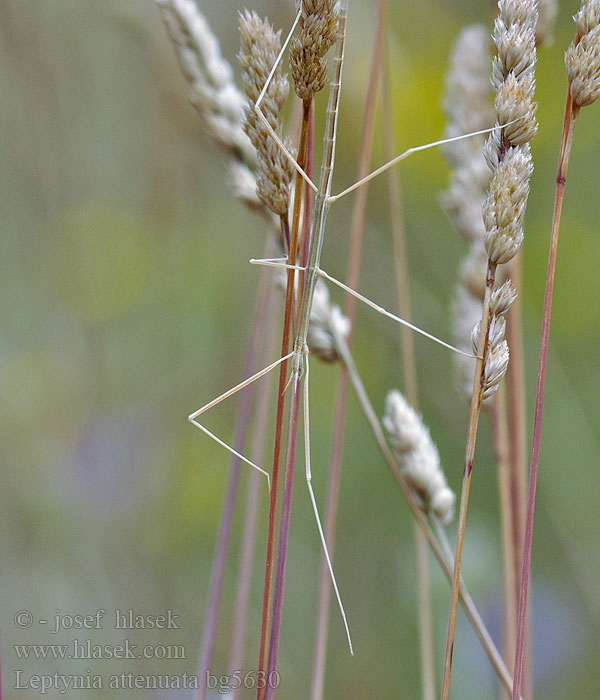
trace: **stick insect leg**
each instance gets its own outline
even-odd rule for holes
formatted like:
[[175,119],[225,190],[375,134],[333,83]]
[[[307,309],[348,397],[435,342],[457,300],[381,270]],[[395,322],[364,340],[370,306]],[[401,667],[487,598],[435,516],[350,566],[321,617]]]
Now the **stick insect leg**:
[[319,269],[318,274],[369,306],[380,313],[403,325],[437,343],[457,353],[473,359],[474,356],[461,350],[412,324],[381,307],[348,286],[331,276],[323,270]]
[[493,127],[482,130],[444,139],[426,144],[410,148],[397,156],[385,164],[381,166],[340,193],[336,195],[329,196],[327,200],[331,203],[336,201],[365,184],[379,175],[385,172],[412,154],[442,145],[479,135],[485,134],[505,127],[517,120],[501,125],[496,125]]
[[[393,314],[333,277],[319,267],[318,274],[372,308],[379,313],[386,316],[437,343],[457,353],[474,359],[476,356],[469,354],[423,330],[411,323]],[[280,261],[280,259],[251,259],[249,263],[275,267],[280,267],[288,269],[307,270],[304,266],[290,265]]]
[[303,350],[305,357],[305,372],[303,392],[304,426],[305,457],[306,473],[306,481],[325,557],[338,604],[343,620],[351,655],[354,654],[351,637],[344,608],[339,591],[333,569],[320,518],[312,485],[312,479],[310,455],[310,430],[309,407],[309,363],[308,348],[306,346]]
[[291,357],[294,353],[289,353],[261,370],[229,390],[188,416],[188,420],[228,451],[259,472],[267,477],[269,492],[271,488],[270,477],[269,473],[245,457],[219,438],[204,426],[197,421],[198,417],[210,409],[236,393],[266,374],[279,365]]
[[270,73],[260,93],[254,106],[254,110],[259,119],[262,123],[269,134],[274,140],[296,170],[313,190],[314,192],[318,192],[318,188],[309,176],[296,160],[286,147],[281,139],[272,127],[266,118],[260,107],[262,101],[285,52],[293,34],[302,16],[301,10],[297,15],[290,31],[272,68]]

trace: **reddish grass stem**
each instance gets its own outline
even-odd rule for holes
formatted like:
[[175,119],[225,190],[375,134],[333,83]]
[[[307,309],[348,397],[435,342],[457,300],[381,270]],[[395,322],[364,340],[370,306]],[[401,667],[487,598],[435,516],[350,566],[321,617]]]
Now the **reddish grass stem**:
[[273,598],[273,611],[265,691],[265,700],[272,700],[278,683],[275,679],[277,668],[278,655],[282,616],[286,569],[287,565],[287,552],[291,519],[292,498],[296,456],[299,410],[300,406],[302,377],[300,376],[292,386],[292,395],[290,399],[290,412],[288,428],[288,439],[282,499],[274,593]]
[[[271,495],[270,500],[263,596],[263,607],[258,672],[266,672],[271,611],[271,602],[276,534],[281,454],[284,421],[285,399],[284,393],[287,377],[288,361],[283,361],[280,367],[273,462]],[[291,330],[294,308],[295,270],[289,269],[287,276],[287,283],[282,344],[282,356],[287,355],[289,351]],[[297,174],[294,200],[292,226],[288,259],[289,264],[296,264],[303,183],[301,176]],[[297,161],[303,169],[306,161],[309,119],[310,111],[304,103],[303,114]],[[265,687],[258,687],[257,700],[263,700],[265,693]]]
[[523,658],[528,594],[530,573],[536,489],[538,472],[545,385],[548,354],[552,303],[559,233],[564,193],[574,131],[579,110],[574,106],[569,92],[567,99],[556,179],[556,191],[552,225],[544,302],[537,383],[527,508],[523,554],[523,565],[519,598],[517,637],[514,668],[513,700],[519,697],[523,674]]

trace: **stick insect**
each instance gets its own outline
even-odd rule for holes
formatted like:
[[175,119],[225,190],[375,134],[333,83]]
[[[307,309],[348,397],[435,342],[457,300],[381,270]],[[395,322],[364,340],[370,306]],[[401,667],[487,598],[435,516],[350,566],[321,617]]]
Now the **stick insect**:
[[319,183],[315,183],[298,163],[272,128],[261,109],[261,104],[302,15],[300,10],[253,108],[258,118],[314,194],[315,200],[310,233],[310,248],[307,266],[298,266],[295,260],[265,259],[253,259],[250,263],[284,268],[304,272],[305,280],[300,305],[299,320],[292,351],[262,369],[191,414],[188,420],[231,453],[265,476],[270,489],[271,485],[269,473],[224,442],[198,421],[199,417],[213,407],[267,374],[287,360],[291,360],[290,376],[286,388],[290,393],[289,425],[297,421],[301,397],[304,423],[305,473],[307,486],[322,546],[345,629],[351,653],[352,649],[351,635],[321,523],[312,483],[310,452],[309,391],[309,353],[307,338],[314,292],[319,277],[326,279],[380,313],[455,352],[473,357],[388,311],[333,277],[319,267],[325,232],[325,225],[330,206],[336,201],[357,189],[414,153],[453,141],[493,131],[496,127],[411,148],[336,195],[331,194],[345,47],[348,0],[339,2],[339,27],[333,62],[333,74],[329,89],[329,98],[325,118],[322,159]]

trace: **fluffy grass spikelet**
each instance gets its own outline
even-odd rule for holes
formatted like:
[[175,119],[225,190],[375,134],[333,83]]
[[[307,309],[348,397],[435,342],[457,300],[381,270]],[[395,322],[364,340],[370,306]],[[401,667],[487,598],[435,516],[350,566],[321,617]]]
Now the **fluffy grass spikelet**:
[[511,280],[510,279],[493,291],[491,302],[491,312],[496,315],[504,315],[510,308],[517,297],[517,292]]
[[335,0],[302,0],[302,17],[301,26],[297,35],[293,37],[290,46],[290,68],[296,92],[299,98],[303,100],[309,100],[325,86],[327,79],[327,69],[324,58],[336,39],[338,28],[338,17]]
[[[488,400],[497,390],[500,382],[506,373],[509,361],[509,348],[505,339],[506,321],[504,317],[516,298],[517,294],[511,281],[507,281],[493,292],[490,305],[490,324],[488,333],[489,345],[489,351],[484,370],[482,400]],[[480,331],[480,321],[473,329],[471,337],[473,351],[477,354],[482,353],[479,347]]]
[[[483,155],[484,135],[445,145],[443,153],[452,169],[450,186],[442,196],[442,204],[456,230],[470,243],[469,251],[462,264],[452,309],[452,323],[455,345],[466,353],[471,353],[471,331],[481,317],[485,286],[487,255],[483,243],[485,232],[482,209],[492,175]],[[450,137],[486,128],[493,120],[492,96],[489,79],[490,43],[488,32],[482,25],[472,25],[464,29],[455,41],[447,74],[444,103],[447,120],[446,135]],[[473,385],[474,359],[456,353],[454,357],[456,384],[460,395],[470,401]]]
[[[260,18],[256,13],[246,10],[240,14],[240,26],[241,46],[238,56],[242,69],[242,80],[249,103],[246,109],[244,128],[259,155],[259,170],[257,178],[257,193],[261,202],[274,213],[282,216],[286,214],[288,209],[293,167],[266,129],[254,111],[255,105],[278,55],[281,45],[280,32],[276,32],[268,21]],[[280,134],[279,114],[289,93],[289,84],[285,75],[278,68],[261,103],[261,109],[272,129]]]
[[483,215],[486,231],[484,241],[489,258],[496,264],[508,263],[517,253],[523,240],[523,223],[529,190],[529,180],[533,170],[529,148],[521,148],[509,147],[506,152],[503,159],[498,166],[483,207]]
[[538,0],[537,4],[538,14],[538,21],[536,27],[536,42],[537,46],[542,46],[551,42],[552,38],[552,32],[555,20],[558,10],[558,5],[557,0]]
[[234,83],[232,67],[222,56],[219,43],[194,0],[156,0],[165,26],[176,51],[182,72],[191,88],[190,101],[201,116],[205,129],[211,138],[234,158],[243,162],[251,169],[256,166],[257,158],[256,150],[242,128],[246,99]]
[[505,375],[509,364],[509,350],[507,340],[503,340],[495,345],[491,345],[484,370],[484,375],[482,400],[488,400],[497,390],[501,381]]
[[429,431],[418,414],[414,410],[399,391],[393,390],[387,395],[383,424],[388,432],[393,449],[404,477],[418,499],[424,512],[433,513],[445,525],[452,519],[454,511],[455,495],[447,484],[445,476],[441,469],[439,453],[432,439]]
[[578,32],[576,40],[571,44],[566,53],[565,58],[570,91],[574,106],[578,108],[592,104],[600,95],[600,0],[584,0],[579,11],[574,17]]
[[[488,71],[490,44],[488,33],[483,26],[473,25],[464,29],[455,42],[446,81],[444,104],[447,120],[446,137],[452,137],[486,128],[492,123],[493,117]],[[481,208],[491,176],[481,152],[485,137],[479,136],[444,145],[444,154],[452,169],[450,186],[442,196],[442,204],[457,231],[469,241],[482,238],[484,233]]]
[[156,0],[167,32],[176,52],[183,75],[190,86],[190,101],[201,117],[205,131],[212,140],[225,151],[229,158],[227,182],[232,194],[247,207],[272,219],[273,215],[258,198],[256,172],[258,165],[257,151],[244,129],[247,99],[234,83],[233,71],[228,61],[223,58],[218,41],[194,0]]
[[330,302],[329,291],[327,286],[323,280],[319,279],[316,284],[310,316],[310,320],[307,341],[310,352],[329,364],[335,362],[339,359],[335,337],[346,339],[350,331],[350,322],[338,306]]
[[496,49],[492,71],[492,84],[496,92],[495,106],[498,124],[513,123],[492,133],[486,142],[485,157],[494,175],[483,210],[486,232],[484,240],[489,259],[494,265],[508,263],[517,254],[523,239],[523,220],[529,192],[529,181],[533,168],[528,144],[537,131],[536,115],[537,105],[534,101],[536,50],[535,30],[537,21],[536,0],[498,0],[499,14],[495,22],[493,38]]

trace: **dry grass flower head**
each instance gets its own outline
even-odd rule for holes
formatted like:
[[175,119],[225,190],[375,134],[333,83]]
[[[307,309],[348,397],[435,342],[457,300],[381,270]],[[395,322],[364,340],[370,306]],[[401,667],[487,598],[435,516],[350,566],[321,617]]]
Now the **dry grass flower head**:
[[[499,0],[499,14],[495,21],[493,38],[496,49],[492,69],[492,84],[496,93],[495,103],[497,124],[509,124],[492,133],[486,143],[484,153],[493,176],[482,211],[485,228],[484,243],[490,264],[495,269],[497,265],[510,263],[518,253],[524,237],[523,225],[529,192],[529,183],[533,168],[529,142],[537,132],[535,93],[536,38],[537,13],[535,0]],[[488,398],[496,389],[508,366],[508,345],[499,337],[497,316],[491,308],[489,322],[497,332],[490,337],[489,354],[484,368],[483,399]]]
[[584,0],[579,11],[574,17],[577,28],[577,37],[566,52],[565,60],[570,91],[574,106],[577,108],[590,105],[600,96],[600,0]]
[[190,101],[200,116],[206,133],[229,156],[227,182],[233,196],[249,208],[259,213],[272,216],[258,197],[257,191],[256,172],[258,165],[257,151],[244,129],[247,99],[234,82],[232,66],[223,58],[218,41],[194,0],[156,0],[167,32],[175,49],[182,72],[190,87]]
[[350,331],[350,321],[342,312],[338,305],[331,303],[328,288],[323,279],[318,279],[316,286],[310,316],[310,321],[307,339],[309,350],[323,361],[329,363],[336,362],[339,358],[335,338],[347,339]]
[[[481,25],[473,25],[464,29],[455,42],[446,79],[444,106],[447,117],[446,137],[450,138],[487,128],[493,121],[489,78],[490,42],[487,30]],[[483,237],[483,223],[481,217],[481,206],[491,176],[482,154],[484,136],[478,136],[444,145],[444,154],[452,170],[449,188],[442,196],[442,203],[456,230],[470,242]]]
[[552,41],[552,31],[558,10],[558,5],[557,0],[538,0],[537,6],[538,12],[538,20],[536,28],[536,42],[537,46],[542,46]]
[[[483,243],[485,228],[482,215],[482,208],[492,175],[483,155],[484,135],[448,144],[444,147],[444,154],[451,168],[450,186],[442,196],[442,204],[454,227],[470,244],[469,251],[462,264],[452,309],[452,323],[455,345],[465,352],[471,352],[471,335],[473,328],[480,320],[485,289],[485,275],[487,264],[487,255]],[[491,45],[488,31],[481,25],[470,25],[463,30],[454,43],[446,79],[444,105],[447,118],[446,136],[450,137],[487,128],[493,121],[492,95],[489,79],[489,63],[491,59]],[[458,354],[454,356],[456,383],[460,394],[468,401],[471,397],[475,364],[474,359]]]
[[183,74],[190,86],[190,100],[202,118],[206,131],[213,140],[235,158],[252,168],[256,165],[256,151],[242,127],[246,99],[234,83],[232,67],[222,56],[219,43],[194,0],[156,0],[169,36],[175,48]]
[[432,439],[429,431],[422,420],[399,391],[393,389],[387,396],[383,424],[388,432],[393,449],[403,475],[425,512],[432,513],[445,525],[452,519],[454,511],[455,495],[447,484],[445,476],[441,468],[439,453]]
[[[254,107],[279,53],[281,45],[280,32],[276,32],[268,21],[261,18],[254,12],[246,10],[240,14],[240,26],[241,46],[238,56],[242,69],[242,81],[249,103],[246,108],[244,127],[247,134],[259,155],[259,166],[257,180],[257,193],[260,200],[272,211],[280,216],[286,215],[288,210],[293,167],[278,145],[269,134],[254,111]],[[281,134],[279,115],[289,93],[289,84],[287,78],[278,67],[261,103],[262,112],[275,133]]]
[[498,124],[509,123],[506,127],[493,132],[486,143],[485,156],[494,175],[483,210],[486,232],[484,240],[490,260],[495,264],[507,264],[517,253],[523,239],[523,219],[529,191],[529,179],[533,169],[529,143],[537,131],[536,115],[537,105],[534,101],[536,52],[535,45],[535,30],[537,19],[536,4],[534,0],[499,0],[499,15],[495,22],[493,39],[497,50],[493,62],[492,83],[496,92],[495,104]]
[[338,27],[338,15],[335,0],[301,0],[302,21],[300,29],[290,44],[290,69],[298,97],[303,100],[309,100],[325,86],[327,78],[327,68],[324,58],[336,39]]

